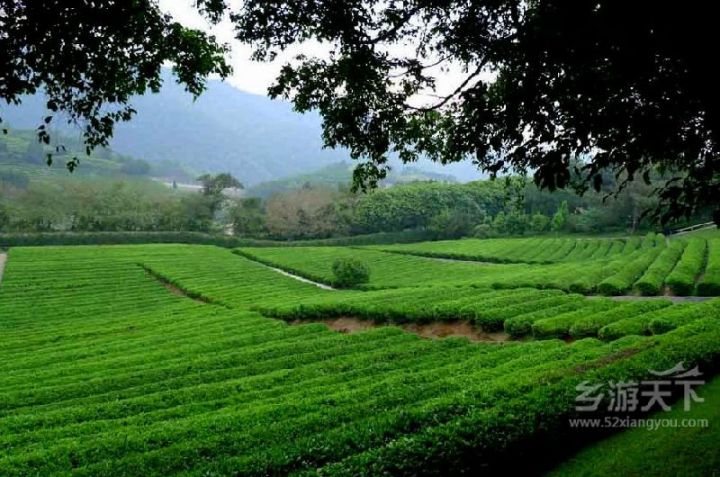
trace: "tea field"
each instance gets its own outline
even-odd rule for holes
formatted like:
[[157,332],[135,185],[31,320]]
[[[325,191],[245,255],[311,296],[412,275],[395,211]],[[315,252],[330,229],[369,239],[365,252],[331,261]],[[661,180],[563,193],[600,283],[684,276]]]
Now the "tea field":
[[461,284],[497,288],[549,288],[585,294],[620,295],[628,294],[693,296],[720,296],[720,239],[691,238],[668,241],[661,235],[650,234],[644,238],[618,239],[497,239],[485,240],[469,239],[384,246],[355,247],[241,248],[235,253],[327,284],[333,284],[333,276],[329,265],[335,258],[354,257],[366,262],[375,272],[366,288],[382,288],[445,284]]
[[[577,387],[580,383],[646,379],[651,371],[698,365],[709,379],[720,362],[720,298],[720,283],[720,242],[717,238],[666,239],[653,235],[640,239],[582,239],[560,238],[468,240],[362,247],[223,248],[198,245],[143,245],[10,248],[0,288],[0,476],[263,476],[271,475],[370,476],[542,474],[572,456],[579,442],[590,444],[607,435],[592,429],[570,429],[568,420],[583,414],[576,410]],[[473,341],[463,337],[426,339],[404,329],[407,324],[462,322],[506,337],[500,342]],[[355,289],[323,289],[270,268],[334,286],[333,261],[349,257],[360,260],[370,268],[370,282]],[[321,322],[342,317],[371,322],[377,327],[352,333],[335,332]],[[602,456],[596,450],[587,460],[596,463]],[[566,465],[577,466],[582,452]],[[609,403],[604,396],[599,416]]]

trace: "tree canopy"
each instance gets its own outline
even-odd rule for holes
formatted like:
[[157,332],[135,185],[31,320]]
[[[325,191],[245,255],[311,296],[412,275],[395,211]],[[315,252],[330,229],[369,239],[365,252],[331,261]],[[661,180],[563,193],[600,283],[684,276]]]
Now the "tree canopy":
[[[271,61],[278,52],[311,39],[329,45],[329,54],[323,58],[300,57],[283,68],[270,94],[292,99],[298,111],[317,109],[323,117],[326,145],[348,147],[355,158],[369,159],[356,170],[356,184],[362,187],[386,175],[388,153],[393,151],[408,162],[423,154],[443,163],[470,159],[490,174],[518,171],[532,174],[538,185],[551,189],[573,186],[581,192],[590,186],[601,190],[604,171],[609,170],[624,180],[647,179],[651,170],[661,170],[669,179],[660,191],[665,220],[687,214],[704,204],[716,205],[719,189],[720,93],[707,49],[717,44],[711,5],[628,2],[616,0],[470,0],[459,2],[428,0],[316,0],[284,1],[248,0],[232,17],[237,27],[237,38],[255,45],[255,58]],[[432,90],[443,65],[454,65],[467,73],[454,90],[422,105],[412,103],[417,94]]]
[[[281,50],[313,40],[327,46],[328,54],[321,57],[299,56],[284,66],[269,95],[291,99],[297,111],[318,110],[323,120],[325,145],[347,147],[354,159],[363,159],[354,172],[356,187],[372,186],[387,174],[388,155],[395,154],[408,163],[423,155],[443,163],[470,160],[492,175],[513,172],[530,173],[539,186],[552,190],[571,186],[582,192],[591,186],[600,191],[609,170],[622,182],[649,178],[652,172],[661,172],[668,180],[659,190],[663,220],[688,215],[705,204],[715,207],[720,189],[720,92],[715,84],[714,64],[707,54],[716,44],[712,3],[679,4],[601,0],[468,0],[461,2],[430,0],[247,0],[232,10],[227,0],[196,0],[197,8],[211,21],[218,22],[228,11],[239,40],[254,46],[254,59],[272,61]],[[154,0],[72,2],[0,0],[0,97],[11,103],[42,88],[48,96],[48,109],[67,112],[72,120],[84,121],[87,146],[105,145],[116,121],[131,119],[130,96],[159,88],[160,66],[171,61],[179,78],[192,94],[200,94],[207,74],[227,75],[226,48],[204,33],[184,27],[160,12]],[[466,72],[449,94],[435,90],[437,77],[452,69]],[[49,142],[45,125],[39,126],[40,139]],[[417,104],[418,94],[433,98]]]
[[210,174],[204,174],[196,179],[201,182],[203,189],[203,194],[209,196],[219,196],[224,189],[232,188],[236,188],[240,189],[244,188],[243,184],[229,173],[221,173],[214,176]]
[[[47,109],[51,112],[38,127],[38,139],[46,144],[50,144],[49,127],[56,113],[63,113],[68,122],[81,124],[87,149],[107,145],[116,121],[129,121],[135,112],[129,102],[132,96],[159,90],[161,83],[161,69],[166,62],[171,62],[177,79],[195,96],[203,91],[205,78],[212,73],[225,78],[231,71],[225,60],[226,46],[217,43],[215,38],[199,30],[187,28],[161,12],[155,0],[87,0],[80,2],[57,0],[0,0],[0,98],[9,104],[20,104],[23,96],[43,92],[47,99]],[[209,9],[201,8],[210,20],[219,20]],[[76,157],[67,164],[71,170],[78,165]]]

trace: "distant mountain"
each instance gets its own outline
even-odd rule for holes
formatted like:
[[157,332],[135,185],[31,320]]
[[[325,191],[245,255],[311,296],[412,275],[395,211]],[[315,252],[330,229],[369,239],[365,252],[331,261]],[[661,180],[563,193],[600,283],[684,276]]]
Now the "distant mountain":
[[[138,113],[132,121],[118,125],[111,146],[113,150],[152,162],[171,161],[182,164],[198,172],[212,172],[229,171],[246,184],[250,185],[309,172],[350,158],[345,150],[322,149],[320,118],[314,114],[301,115],[293,111],[290,104],[241,91],[221,81],[209,81],[207,90],[196,101],[170,78],[169,74],[160,93],[135,98],[132,103]],[[14,128],[36,128],[46,114],[42,96],[26,97],[20,107],[1,107],[0,116]],[[447,167],[421,160],[416,166],[424,170],[453,175],[464,182],[481,177],[471,164],[457,164]]]
[[[91,156],[85,156],[84,144],[74,138],[55,134],[53,138],[66,148],[58,153],[52,146],[44,146],[37,142],[36,130],[11,129],[7,134],[0,134],[0,181],[9,174],[19,174],[35,177],[58,177],[70,175],[65,164],[73,157],[81,157],[81,165],[72,175],[76,177],[100,176],[121,178],[134,177],[143,177],[148,178],[162,175],[166,170],[180,170],[180,166],[163,163],[151,165],[145,161],[119,154],[107,149],[96,149]],[[47,153],[52,153],[53,160],[50,167],[47,163]]]
[[[342,161],[316,170],[282,179],[263,182],[246,189],[246,196],[267,198],[273,194],[300,188],[307,185],[316,187],[318,186],[336,189],[340,186],[348,186],[352,180],[353,163]],[[393,169],[386,180],[382,181],[382,185],[390,185],[407,182],[420,181],[456,182],[455,176],[424,171],[414,166],[400,166]]]

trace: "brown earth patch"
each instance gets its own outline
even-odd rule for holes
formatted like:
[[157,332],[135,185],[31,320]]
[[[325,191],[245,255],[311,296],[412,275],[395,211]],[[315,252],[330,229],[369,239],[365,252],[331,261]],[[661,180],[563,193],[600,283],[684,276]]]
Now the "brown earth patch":
[[296,325],[319,322],[325,324],[330,329],[342,333],[353,333],[383,326],[372,321],[368,320],[361,320],[356,318],[346,317],[322,320],[296,320],[291,322],[291,324]]
[[404,330],[417,334],[422,337],[436,339],[450,337],[465,337],[473,341],[488,341],[492,342],[507,341],[510,337],[506,333],[500,332],[490,333],[477,329],[468,322],[464,321],[458,322],[437,322],[426,324],[410,324],[402,326]]
[[472,341],[485,342],[500,342],[509,340],[511,336],[502,332],[491,333],[485,332],[474,327],[468,321],[458,322],[437,322],[425,324],[383,324],[368,320],[364,320],[352,317],[341,317],[332,319],[318,320],[296,320],[289,323],[296,325],[310,323],[324,323],[329,329],[342,333],[352,333],[385,326],[395,326],[426,339],[440,339],[450,337],[465,337]]

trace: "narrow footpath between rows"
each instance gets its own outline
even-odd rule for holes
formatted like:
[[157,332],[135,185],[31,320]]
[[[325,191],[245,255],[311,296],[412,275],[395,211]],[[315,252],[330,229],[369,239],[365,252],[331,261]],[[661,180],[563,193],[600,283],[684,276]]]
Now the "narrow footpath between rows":
[[2,281],[3,273],[5,266],[5,265],[7,258],[7,254],[5,253],[0,253],[0,284]]
[[336,291],[336,289],[326,284],[314,281],[298,275],[293,274],[279,268],[274,267],[270,266],[246,256],[240,255],[243,258],[266,268],[283,275],[305,283],[310,284],[322,289]]

